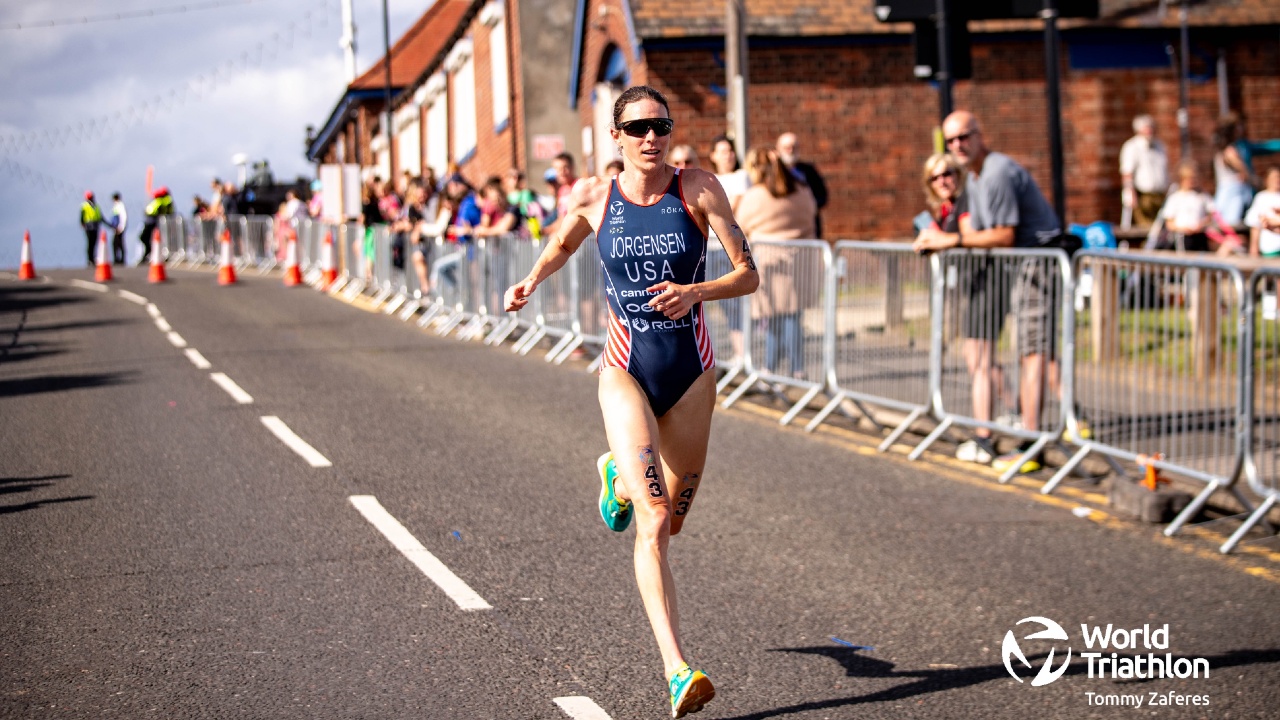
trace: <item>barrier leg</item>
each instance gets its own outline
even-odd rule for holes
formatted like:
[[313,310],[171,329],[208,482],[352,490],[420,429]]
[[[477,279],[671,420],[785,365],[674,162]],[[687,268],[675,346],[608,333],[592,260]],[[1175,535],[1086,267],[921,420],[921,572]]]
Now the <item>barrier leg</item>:
[[1000,476],[999,482],[1003,484],[1008,483],[1019,471],[1022,465],[1028,458],[1032,458],[1041,453],[1050,440],[1050,436],[1046,434],[1037,439],[1029,449],[1020,455],[1013,465]]
[[807,407],[810,401],[822,391],[823,386],[816,385],[803,395],[801,399],[780,419],[779,424],[786,427],[803,409]]
[[407,302],[403,307],[397,317],[404,322],[408,320],[421,309],[421,302],[415,299]]
[[1262,505],[1251,514],[1241,526],[1219,549],[1222,554],[1229,554],[1250,530],[1260,521],[1264,519],[1277,500],[1277,496],[1271,494]]
[[1086,445],[1080,448],[1040,490],[1041,494],[1051,494],[1056,488],[1084,459],[1091,451],[1090,445]]
[[582,336],[575,333],[572,337],[572,342],[561,351],[558,355],[554,357],[554,362],[557,366],[561,364],[570,357],[572,353],[576,350],[583,344],[584,340]]
[[743,366],[740,362],[731,367],[729,371],[718,381],[716,389],[717,395],[724,392],[733,379],[741,373]]
[[560,352],[571,343],[574,337],[573,333],[569,333],[562,337],[545,356],[546,362],[551,362],[555,357]]
[[547,333],[546,327],[540,325],[532,328],[512,347],[512,352],[522,355],[527,355]]
[[946,417],[919,445],[914,448],[908,456],[909,461],[917,461],[927,449],[950,428],[954,421],[951,417]]
[[1192,501],[1169,525],[1163,532],[1166,537],[1170,537],[1179,532],[1185,523],[1196,515],[1207,501],[1209,497],[1221,487],[1221,481],[1215,480],[1207,485]]
[[891,433],[878,447],[877,451],[882,453],[886,451],[895,444],[898,440],[925,412],[925,408],[921,407],[912,411]]
[[847,395],[845,391],[841,391],[836,393],[833,397],[805,427],[805,432],[812,432],[838,407],[841,402]]
[[734,391],[720,406],[726,409],[730,407],[758,382],[759,378],[759,373],[752,373]]

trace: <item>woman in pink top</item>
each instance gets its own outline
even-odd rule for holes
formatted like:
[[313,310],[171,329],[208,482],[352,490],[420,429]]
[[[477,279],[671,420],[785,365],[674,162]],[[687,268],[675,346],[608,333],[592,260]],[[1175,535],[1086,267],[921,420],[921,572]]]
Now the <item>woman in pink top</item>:
[[[806,254],[798,254],[785,247],[762,245],[757,248],[756,259],[761,278],[759,290],[752,296],[752,316],[765,321],[765,354],[763,368],[770,372],[781,372],[780,361],[785,357],[792,377],[804,377],[802,314],[810,298],[801,296],[802,292],[814,299],[822,281],[821,268]],[[815,239],[816,201],[811,191],[784,166],[773,149],[759,147],[747,153],[747,169],[752,185],[741,197],[735,214],[743,232],[751,241]]]

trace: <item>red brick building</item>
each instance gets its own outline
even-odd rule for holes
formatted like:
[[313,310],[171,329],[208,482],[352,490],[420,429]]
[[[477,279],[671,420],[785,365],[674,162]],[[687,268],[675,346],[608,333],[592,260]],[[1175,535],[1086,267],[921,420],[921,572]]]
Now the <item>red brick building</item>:
[[[827,238],[902,237],[910,233],[910,219],[924,207],[919,170],[933,147],[933,130],[939,121],[938,94],[934,86],[914,79],[909,24],[881,24],[873,17],[873,0],[747,0],[749,45],[748,129],[750,145],[772,144],[777,135],[788,130],[800,136],[800,154],[822,170],[832,197],[823,217]],[[1169,146],[1171,164],[1179,162],[1178,81],[1165,47],[1179,47],[1177,3],[1161,18],[1156,1],[1102,0],[1100,20],[1062,20],[1061,95],[1065,156],[1068,223],[1120,217],[1119,152],[1137,113],[1155,116],[1158,135]],[[705,158],[708,141],[725,131],[723,3],[691,3],[684,0],[580,0],[572,90],[588,155],[599,147],[602,161],[613,146],[600,142],[614,96],[627,85],[649,84],[667,95],[677,122],[675,141],[694,145]],[[1192,157],[1207,169],[1212,155],[1211,135],[1222,95],[1230,108],[1244,113],[1249,138],[1280,137],[1280,3],[1273,0],[1218,0],[1193,5],[1189,14],[1192,46],[1189,118]],[[973,110],[982,121],[989,146],[1013,156],[1032,171],[1045,194],[1051,193],[1042,26],[1038,21],[971,22],[973,78],[955,84],[954,106]]]
[[438,178],[455,162],[473,184],[515,166],[529,171],[531,178],[539,177],[554,155],[562,151],[580,152],[576,114],[566,102],[573,16],[563,0],[436,0],[390,49],[392,130],[390,145],[381,126],[385,100],[385,56],[352,82],[321,129],[308,140],[307,158],[317,163],[354,163],[385,178],[407,172],[418,175],[430,166]]

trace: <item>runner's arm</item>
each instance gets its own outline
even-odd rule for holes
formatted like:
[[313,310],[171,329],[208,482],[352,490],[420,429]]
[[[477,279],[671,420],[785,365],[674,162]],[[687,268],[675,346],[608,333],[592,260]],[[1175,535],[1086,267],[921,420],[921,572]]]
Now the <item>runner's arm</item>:
[[562,268],[590,234],[593,229],[585,214],[598,194],[598,180],[593,178],[576,184],[569,199],[569,208],[556,233],[548,242],[526,278],[511,286],[505,294],[505,310],[511,312],[523,308],[534,291],[544,280]]
[[728,197],[717,179],[710,173],[697,169],[684,171],[689,175],[686,190],[694,199],[691,209],[700,212],[706,219],[709,228],[716,232],[733,266],[731,271],[718,278],[690,285],[679,285],[665,281],[650,287],[647,291],[661,293],[649,303],[671,320],[684,316],[696,303],[742,296],[753,293],[759,285],[759,276],[746,237],[734,218]]

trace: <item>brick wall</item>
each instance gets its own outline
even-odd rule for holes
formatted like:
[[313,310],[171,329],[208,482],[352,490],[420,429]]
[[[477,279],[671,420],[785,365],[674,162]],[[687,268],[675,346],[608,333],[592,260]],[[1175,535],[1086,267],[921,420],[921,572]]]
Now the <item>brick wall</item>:
[[[778,134],[789,130],[798,134],[801,156],[817,165],[826,178],[831,198],[823,217],[827,238],[900,238],[910,234],[910,219],[925,207],[919,181],[921,164],[932,151],[932,132],[938,121],[938,97],[932,86],[911,79],[912,52],[908,43],[852,41],[802,47],[780,47],[759,42],[750,52],[749,129],[751,145],[771,145]],[[1065,39],[1061,69],[1063,126],[1068,223],[1120,218],[1118,159],[1120,145],[1132,135],[1131,118],[1144,111],[1153,115],[1174,164],[1180,160],[1177,124],[1178,82],[1170,68],[1072,71],[1066,63]],[[1047,198],[1052,195],[1045,95],[1043,45],[1037,35],[974,39],[974,79],[956,83],[954,106],[974,110],[982,123],[989,146],[1012,156],[1030,170]],[[648,47],[641,64],[632,66],[632,84],[650,84],[668,96],[677,125],[674,142],[693,144],[705,159],[710,139],[724,131],[725,102],[710,87],[724,85],[724,67],[717,63],[718,50],[667,47]],[[1250,138],[1280,137],[1280,47],[1269,34],[1234,31],[1230,37],[1216,38],[1209,29],[1195,34],[1197,46],[1227,45],[1232,106],[1245,112]],[[620,15],[610,11],[589,30],[584,53],[579,111],[583,125],[591,122],[590,94],[596,71],[609,41],[630,52]],[[1216,81],[1194,82],[1190,95],[1193,158],[1207,171],[1212,157],[1211,135],[1219,104]],[[1192,65],[1193,76],[1214,73],[1198,55]],[[613,0],[593,0],[589,17],[598,17],[598,6],[617,7]]]

